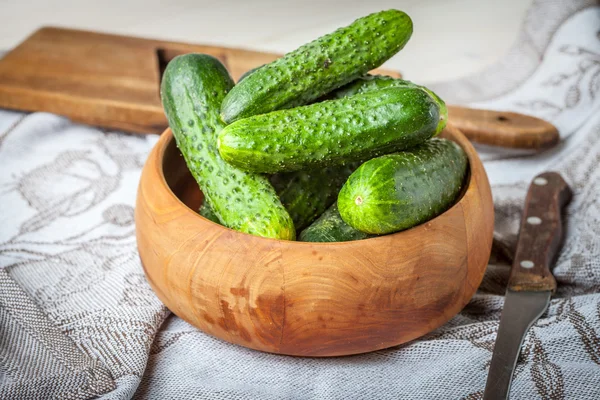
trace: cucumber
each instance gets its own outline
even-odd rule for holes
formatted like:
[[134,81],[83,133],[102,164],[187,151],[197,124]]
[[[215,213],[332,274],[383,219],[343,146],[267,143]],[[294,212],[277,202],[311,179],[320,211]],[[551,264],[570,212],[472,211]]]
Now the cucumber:
[[271,181],[277,192],[284,206],[290,214],[298,231],[302,230],[312,222],[327,209],[330,205],[336,201],[339,191],[350,175],[361,163],[348,163],[350,164],[314,170],[290,172],[273,175]]
[[[321,98],[316,100],[316,102],[321,101],[341,98],[390,87],[418,87],[430,94],[439,103],[445,105],[444,101],[432,91],[425,87],[417,85],[410,81],[383,75],[375,75],[367,74],[331,92],[326,94]],[[238,82],[242,81],[244,79],[264,65],[246,71],[240,78]]]
[[462,148],[455,143],[446,139],[434,138],[414,149],[373,159],[363,164],[353,173],[340,191],[337,202],[341,216],[346,223],[363,232],[374,234],[385,234],[409,228],[437,216],[451,206],[459,194],[467,172],[468,162],[467,157]]
[[[339,99],[344,97],[348,97],[353,95],[391,87],[418,87],[430,94],[444,109],[445,107],[445,103],[437,94],[425,87],[417,85],[410,81],[391,77],[384,75],[375,75],[367,74],[325,95],[320,99],[315,100],[320,101],[335,99]],[[246,71],[240,78],[238,82],[241,81],[264,65]]]
[[186,54],[175,58],[166,66],[161,86],[161,98],[173,135],[190,171],[197,182],[218,219],[227,227],[243,232],[271,238],[292,240],[296,237],[292,220],[280,201],[274,189],[266,177],[246,172],[232,166],[222,160],[215,146],[218,133],[224,126],[219,117],[220,106],[224,97],[233,86],[233,82],[225,68],[215,57],[202,54]]
[[206,200],[205,198],[204,201],[200,207],[198,211],[199,214],[205,218],[209,220],[218,224],[222,224],[212,208]]
[[[417,85],[410,81],[389,77],[391,76],[379,75],[366,75],[359,78],[331,93],[331,98],[333,99],[346,97],[354,95],[392,87],[407,87],[420,88],[426,92],[439,104],[440,108],[446,110],[445,102],[436,94],[432,91],[425,87]],[[252,71],[246,72],[251,73]]]
[[218,139],[218,149],[224,160],[242,169],[262,173],[271,173],[315,168],[342,164],[346,162],[363,160],[412,147],[421,143],[440,132],[445,127],[447,116],[446,108],[420,87],[391,87],[339,99],[326,101],[288,110],[281,110],[236,121],[222,130]]
[[221,114],[224,121],[230,123],[239,119],[305,104],[361,76],[380,65],[404,47],[413,32],[412,21],[404,12],[393,9],[372,14],[357,20],[350,25],[300,47],[249,75],[231,90],[223,102]]
[[376,90],[392,87],[419,87],[419,86],[409,81],[382,75],[372,75],[368,74],[353,81],[330,93],[332,99],[337,99],[352,96],[358,94],[370,92]]
[[325,211],[318,219],[300,233],[299,240],[307,242],[339,242],[365,239],[373,236],[363,232],[354,228],[343,221],[339,213],[336,202],[330,208]]

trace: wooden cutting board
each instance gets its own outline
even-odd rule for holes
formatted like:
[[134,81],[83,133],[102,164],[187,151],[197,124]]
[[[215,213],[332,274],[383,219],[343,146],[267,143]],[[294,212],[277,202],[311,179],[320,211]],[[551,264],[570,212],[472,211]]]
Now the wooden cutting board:
[[[69,117],[73,120],[89,124],[139,133],[161,133],[167,125],[159,97],[160,79],[165,66],[175,56],[191,52],[209,53],[222,61],[235,79],[250,69],[272,61],[280,55],[238,49],[170,42],[59,28],[46,27],[37,31],[0,60],[0,107],[26,111],[46,111]],[[382,71],[386,74],[399,77],[398,72]]]

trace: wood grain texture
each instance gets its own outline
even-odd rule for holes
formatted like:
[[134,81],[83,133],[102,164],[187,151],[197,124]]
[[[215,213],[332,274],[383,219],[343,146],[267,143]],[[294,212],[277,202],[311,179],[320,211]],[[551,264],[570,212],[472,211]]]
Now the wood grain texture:
[[564,230],[562,220],[564,207],[569,203],[572,197],[572,191],[561,175],[555,172],[545,172],[535,177],[529,188],[522,217],[517,247],[509,281],[508,288],[514,291],[556,291],[556,281],[550,269],[562,245]]
[[[248,70],[275,60],[280,55],[238,49],[170,42],[58,28],[47,27],[39,30],[10,52],[0,59],[0,107],[26,111],[44,111],[66,116],[78,122],[136,133],[162,133],[168,125],[162,107],[159,95],[160,80],[165,66],[175,56],[191,52],[206,53],[214,56],[224,63],[235,80]],[[399,77],[399,72],[376,70],[374,72]]]
[[544,150],[552,147],[559,143],[560,139],[559,133],[556,127],[547,121],[531,116],[513,112],[505,112],[485,110],[456,106],[448,106],[449,120],[473,142],[489,145],[519,149]]
[[301,356],[336,356],[367,352],[392,346],[412,340],[440,326],[461,310],[474,294],[482,279],[491,250],[493,227],[493,206],[489,184],[480,160],[468,140],[456,128],[448,127],[443,134],[460,144],[469,156],[470,177],[462,198],[450,209],[433,220],[403,232],[366,240],[340,243],[309,243],[273,240],[236,232],[209,221],[195,212],[202,197],[174,143],[170,130],[164,133],[146,161],[140,182],[135,213],[138,248],[148,281],[162,301],[176,314],[205,332],[227,341],[262,351]]

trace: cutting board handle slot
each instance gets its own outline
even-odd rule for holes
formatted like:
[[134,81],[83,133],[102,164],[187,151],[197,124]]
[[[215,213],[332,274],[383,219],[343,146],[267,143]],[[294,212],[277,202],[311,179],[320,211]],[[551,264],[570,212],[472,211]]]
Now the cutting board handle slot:
[[163,47],[155,49],[156,61],[157,59],[158,77],[158,86],[157,90],[159,91],[159,98],[160,96],[160,86],[164,72],[169,62],[177,56],[189,53],[185,51],[171,49]]

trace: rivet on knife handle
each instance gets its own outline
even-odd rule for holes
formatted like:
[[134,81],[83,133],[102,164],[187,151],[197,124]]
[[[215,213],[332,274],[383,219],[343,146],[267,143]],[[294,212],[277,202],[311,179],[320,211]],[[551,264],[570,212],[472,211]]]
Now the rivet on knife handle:
[[547,172],[537,176],[533,181],[528,191],[521,223],[517,248],[508,284],[508,288],[514,291],[556,291],[556,281],[550,270],[561,244],[563,233],[563,228],[561,218],[561,210],[571,199],[572,193],[569,187],[560,175],[554,172]]

